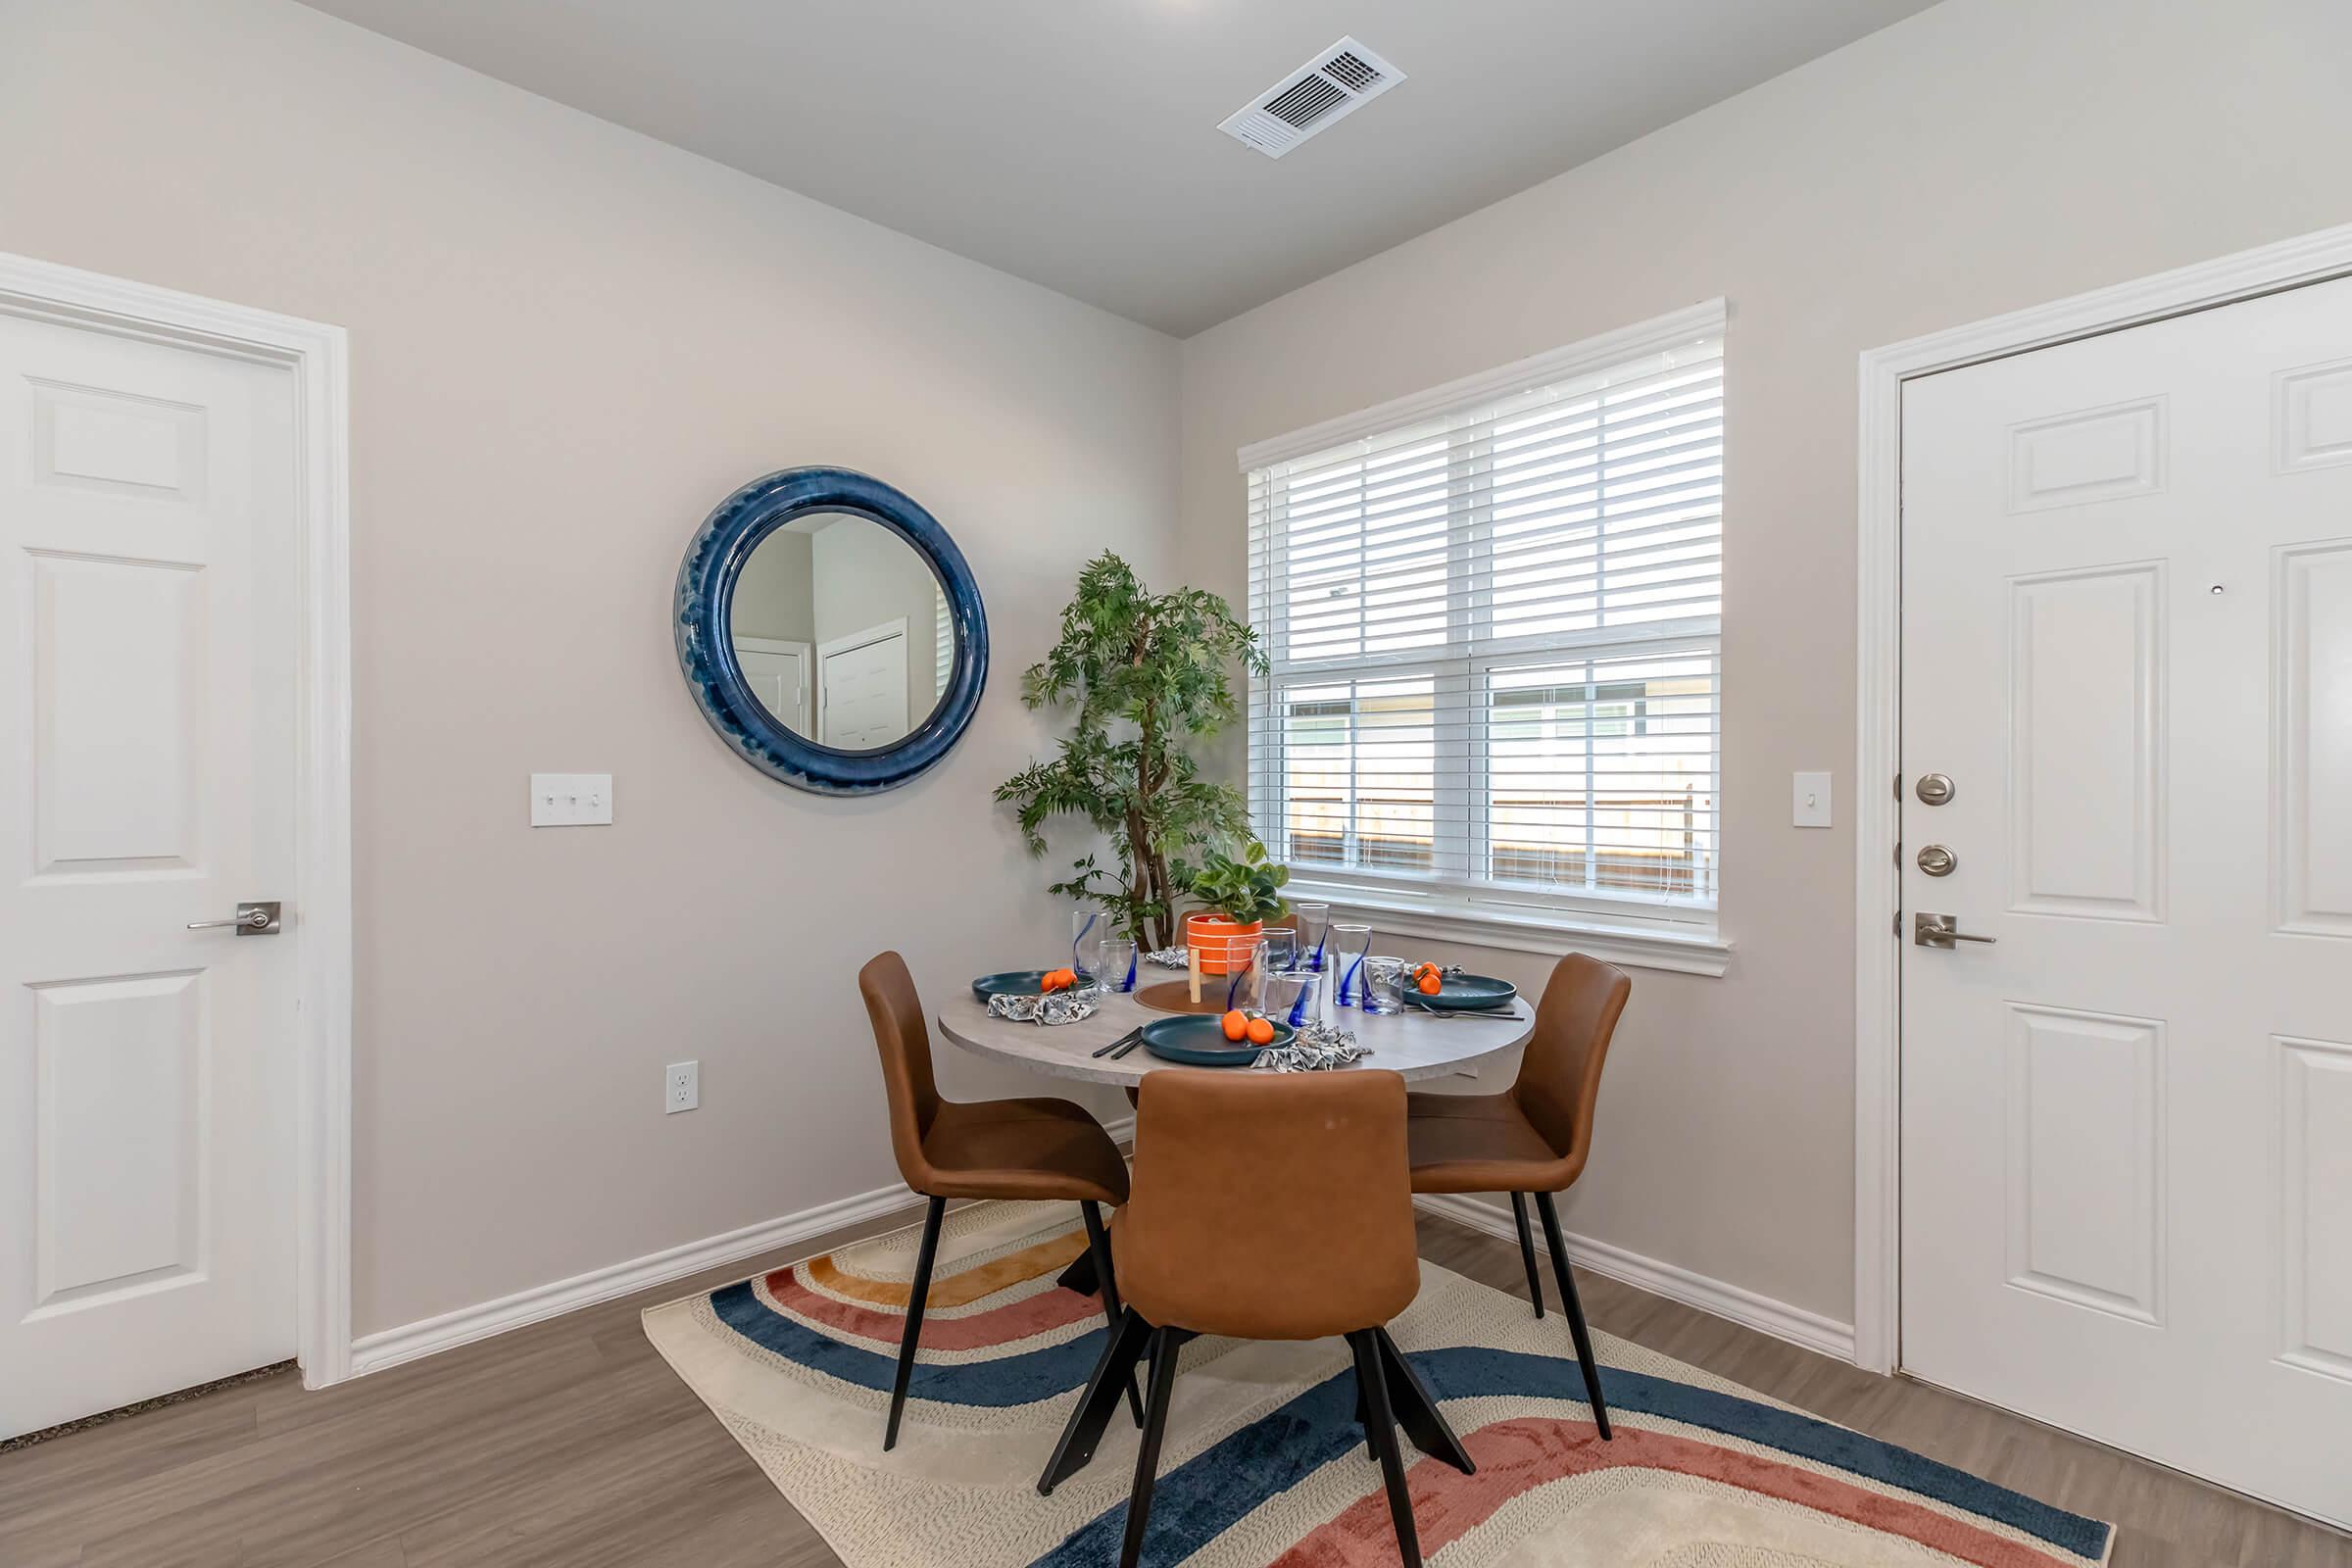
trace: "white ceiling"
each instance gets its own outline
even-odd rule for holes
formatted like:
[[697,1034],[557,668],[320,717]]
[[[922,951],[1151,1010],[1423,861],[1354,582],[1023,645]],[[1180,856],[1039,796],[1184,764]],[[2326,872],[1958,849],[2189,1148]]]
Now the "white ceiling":
[[[1919,10],[1927,0],[307,0],[320,10],[1157,328],[1184,336],[1590,159]],[[1218,121],[1349,32],[1406,73],[1405,82],[1276,162],[1219,133]]]

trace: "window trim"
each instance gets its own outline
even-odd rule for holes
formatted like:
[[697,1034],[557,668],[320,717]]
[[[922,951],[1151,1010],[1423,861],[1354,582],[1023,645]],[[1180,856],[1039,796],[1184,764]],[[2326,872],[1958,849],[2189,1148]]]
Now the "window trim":
[[1284,892],[1294,900],[1328,903],[1337,913],[1361,917],[1374,927],[1375,946],[1392,937],[1413,937],[1555,957],[1575,952],[1619,964],[1718,978],[1728,971],[1735,945],[1710,922],[1627,919],[1613,922],[1583,909],[1521,912],[1507,906],[1464,907],[1458,905],[1372,896],[1359,884],[1322,885],[1295,874]]
[[1568,379],[1649,354],[1665,352],[1691,340],[1724,335],[1728,320],[1727,301],[1718,297],[1673,313],[1456,380],[1430,390],[1367,408],[1238,449],[1238,471],[1243,474],[1350,441],[1386,432],[1396,426],[1441,416],[1464,404],[1504,395],[1538,382]]
[[[1719,977],[1728,968],[1732,946],[1720,933],[1721,906],[1669,914],[1666,906],[1636,903],[1622,918],[1605,907],[1611,901],[1531,893],[1525,902],[1475,903],[1446,894],[1426,899],[1402,892],[1391,895],[1361,881],[1318,884],[1312,865],[1294,866],[1292,890],[1372,917],[1376,927],[1394,933],[1552,956],[1575,951],[1640,966]],[[1507,396],[1531,385],[1572,378],[1727,332],[1728,303],[1719,296],[1672,313],[1240,448],[1236,466],[1244,474],[1450,413],[1470,404]],[[1671,642],[1691,636],[1694,628],[1677,620],[1589,638],[1598,648],[1647,640]],[[1251,681],[1250,736],[1255,739],[1259,706],[1272,698],[1270,683]],[[1544,649],[1573,657],[1582,634]],[[1270,564],[1278,615],[1283,578],[1279,565]],[[1718,629],[1707,634],[1714,647],[1720,691],[1721,635]],[[1399,654],[1399,664],[1427,662],[1416,656]],[[1287,671],[1289,678],[1313,673],[1311,665]],[[1345,661],[1351,673],[1366,662]],[[1723,827],[1718,817],[1718,857]]]

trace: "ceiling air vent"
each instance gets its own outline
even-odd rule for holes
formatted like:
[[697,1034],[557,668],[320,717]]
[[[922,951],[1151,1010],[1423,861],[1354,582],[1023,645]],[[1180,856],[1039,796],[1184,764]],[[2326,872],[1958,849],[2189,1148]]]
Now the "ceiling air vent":
[[1405,74],[1351,37],[1345,37],[1223,122],[1219,128],[1269,157],[1280,157],[1402,79]]

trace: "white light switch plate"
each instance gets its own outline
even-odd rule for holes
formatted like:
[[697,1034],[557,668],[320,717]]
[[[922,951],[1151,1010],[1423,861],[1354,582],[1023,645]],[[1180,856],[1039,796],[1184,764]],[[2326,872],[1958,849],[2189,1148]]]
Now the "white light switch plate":
[[1832,808],[1832,773],[1824,772],[1797,772],[1793,774],[1792,808],[1793,825],[1802,828],[1829,828],[1833,825]]
[[609,825],[613,821],[612,776],[608,774],[532,774],[531,779],[531,825],[535,827],[554,826]]

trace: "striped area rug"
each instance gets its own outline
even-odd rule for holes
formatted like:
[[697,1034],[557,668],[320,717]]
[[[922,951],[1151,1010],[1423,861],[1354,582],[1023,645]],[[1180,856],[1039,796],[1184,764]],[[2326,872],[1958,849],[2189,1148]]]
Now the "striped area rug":
[[[1085,1245],[1073,1205],[982,1204],[952,1213],[944,1231],[905,1427],[893,1452],[879,1446],[915,1246],[911,1230],[649,1310],[645,1329],[658,1349],[851,1568],[1079,1568],[1115,1562],[1137,1439],[1122,1411],[1088,1469],[1043,1498],[1033,1486],[1103,1342],[1100,1305],[1054,1283]],[[2050,1568],[2105,1562],[2112,1530],[1604,1335],[1596,1336],[1617,1438],[1597,1439],[1560,1315],[1535,1320],[1527,1303],[1424,1262],[1420,1298],[1392,1329],[1478,1463],[1474,1477],[1404,1447],[1420,1538],[1433,1568],[1507,1565],[1511,1568],[1838,1568],[1866,1564]],[[1256,1344],[1202,1339],[1184,1348],[1144,1562],[1203,1568],[1348,1568],[1396,1560],[1380,1477],[1353,1417],[1353,1378],[1343,1343]]]

